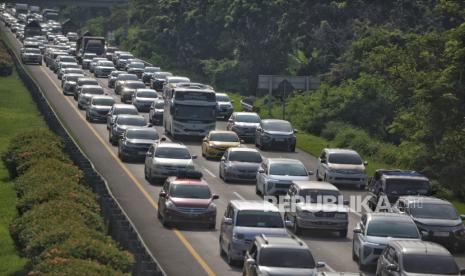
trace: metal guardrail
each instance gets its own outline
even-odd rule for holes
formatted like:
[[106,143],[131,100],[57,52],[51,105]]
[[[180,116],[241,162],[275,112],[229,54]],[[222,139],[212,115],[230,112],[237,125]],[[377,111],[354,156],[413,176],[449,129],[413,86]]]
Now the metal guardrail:
[[133,275],[144,275],[166,276],[166,274],[149,250],[132,222],[128,216],[112,194],[107,182],[95,169],[95,167],[79,147],[65,128],[38,85],[32,77],[27,72],[21,63],[17,54],[5,40],[6,48],[13,60],[19,76],[27,88],[49,128],[57,135],[61,137],[64,143],[66,152],[70,157],[76,166],[80,168],[84,174],[85,183],[87,183],[94,193],[98,194],[98,199],[101,209],[101,213],[109,230],[108,234],[124,249],[133,254],[135,261],[132,272]]
[[240,103],[241,109],[244,111],[250,112],[254,111],[254,106],[245,102],[243,101],[245,100],[241,100]]

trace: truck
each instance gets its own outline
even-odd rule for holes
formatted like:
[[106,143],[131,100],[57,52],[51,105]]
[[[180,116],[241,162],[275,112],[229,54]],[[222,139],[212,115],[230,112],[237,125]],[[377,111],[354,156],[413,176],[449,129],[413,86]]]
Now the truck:
[[28,5],[26,4],[17,3],[16,5],[15,3],[16,17],[20,14],[28,14]]
[[93,53],[97,55],[95,56],[103,56],[105,52],[105,38],[103,37],[87,36],[82,36],[77,40],[76,45],[76,55],[79,62],[82,62],[82,56],[86,53]]
[[191,83],[177,84],[176,87],[165,91],[164,125],[165,133],[171,134],[174,139],[180,136],[205,137],[210,131],[215,129],[216,125],[216,95],[214,90],[207,86]]
[[54,20],[52,21],[57,21],[59,16],[59,11],[54,9],[44,9],[42,12],[43,20],[45,21]]
[[31,37],[38,35],[43,35],[41,26],[39,22],[35,20],[34,20],[30,22],[24,27],[24,38]]

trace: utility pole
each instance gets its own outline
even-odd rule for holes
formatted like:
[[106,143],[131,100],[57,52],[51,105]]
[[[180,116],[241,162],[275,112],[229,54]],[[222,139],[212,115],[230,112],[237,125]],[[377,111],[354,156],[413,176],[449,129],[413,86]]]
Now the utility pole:
[[268,111],[268,115],[271,119],[272,115],[272,91],[273,77],[270,77],[268,81]]

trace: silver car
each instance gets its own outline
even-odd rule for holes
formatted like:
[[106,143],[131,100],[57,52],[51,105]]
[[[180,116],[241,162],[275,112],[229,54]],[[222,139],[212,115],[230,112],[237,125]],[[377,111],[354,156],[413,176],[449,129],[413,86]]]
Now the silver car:
[[81,89],[79,94],[78,101],[78,108],[81,109],[87,109],[87,108],[90,103],[91,98],[95,95],[105,95],[104,91],[102,87],[98,85],[83,85]]
[[379,258],[376,271],[376,275],[381,276],[410,276],[427,275],[431,276],[436,275],[465,275],[465,269],[460,269],[451,253],[447,249],[440,245],[435,243],[422,241],[391,241],[386,247]]
[[256,180],[257,172],[263,160],[261,155],[256,149],[241,147],[231,147],[226,150],[221,159],[219,166],[219,174],[220,178],[226,182],[235,181],[250,181],[255,182]]
[[256,236],[251,246],[247,252],[244,260],[243,273],[242,275],[247,276],[270,275],[302,275],[313,276],[317,275],[318,269],[324,267],[326,263],[320,262],[316,262],[309,248],[304,242],[295,236],[283,237],[261,235]]
[[256,183],[256,193],[265,196],[286,195],[292,182],[292,181],[303,180],[310,180],[311,171],[309,172],[301,161],[293,159],[277,158],[270,158],[263,161],[256,175],[257,182]]
[[145,88],[145,84],[141,81],[137,80],[139,81],[126,81],[122,84],[121,88],[120,93],[121,102],[126,103],[131,102],[136,90]]
[[88,69],[91,62],[94,57],[96,57],[96,54],[94,53],[85,53],[82,58],[82,69]]
[[79,78],[83,78],[85,76],[82,74],[65,74],[62,80],[63,86],[62,84],[63,90],[63,94],[66,95],[73,95],[75,91],[77,84],[77,82]]
[[135,90],[134,96],[132,98],[132,104],[137,108],[139,112],[145,112],[149,111],[152,104],[158,97],[158,93],[154,90],[152,89],[140,88]]
[[88,68],[90,73],[94,73],[94,70],[96,66],[99,61],[107,61],[107,59],[102,57],[94,57],[90,63],[89,64],[89,68]]
[[255,141],[255,133],[256,129],[260,124],[261,120],[258,114],[254,112],[234,112],[230,117],[226,126],[227,130],[233,131],[242,139],[246,141]]
[[77,80],[76,88],[74,91],[73,96],[74,94],[74,99],[77,101],[81,92],[82,87],[86,85],[94,85],[99,86],[99,84],[97,80],[93,78],[86,77],[82,77]]
[[125,71],[123,71],[113,70],[108,77],[108,88],[114,88],[115,86],[116,81],[119,74],[125,73]]
[[118,115],[137,115],[139,114],[137,110],[133,105],[125,104],[114,104],[111,108],[107,115],[107,130],[110,130],[114,123]]
[[144,117],[140,115],[117,115],[115,120],[112,126],[109,131],[109,141],[112,145],[116,146],[126,130],[127,129],[131,127],[142,127],[147,125]]
[[126,81],[138,81],[138,77],[134,74],[121,73],[123,74],[119,74],[116,79],[114,88],[115,92],[115,94],[121,94],[122,88]]
[[114,104],[115,102],[113,98],[114,97],[103,95],[98,95],[92,97],[88,106],[86,110],[86,117],[87,121],[92,122],[98,121],[101,122],[106,122],[107,116],[107,115]]
[[61,81],[61,87],[64,87],[64,79],[65,75],[70,74],[77,74],[84,75],[84,71],[82,69],[78,68],[65,68],[63,72],[63,75]]
[[245,253],[249,248],[256,235],[279,236],[289,236],[286,227],[290,223],[284,221],[277,207],[269,202],[265,201],[233,200],[229,203],[221,220],[219,242],[220,254],[226,256],[228,264],[232,265],[240,261],[244,260]]
[[399,239],[406,240],[419,241],[421,240],[421,236],[414,221],[408,215],[382,212],[384,213],[366,213],[362,215],[361,220],[353,230],[353,237],[352,256],[354,260],[358,262],[360,269],[364,269],[368,266],[376,265],[377,262],[380,255],[388,243],[392,240]]
[[326,148],[323,149],[317,162],[316,178],[334,184],[349,185],[356,186],[362,190],[365,186],[367,176],[365,172],[365,168],[369,164],[361,159],[360,155],[356,151],[348,149],[338,149]]
[[216,99],[217,103],[216,114],[217,117],[220,117],[225,119],[230,117],[233,112],[233,108],[232,104],[233,102],[226,93],[216,93]]
[[165,103],[163,99],[157,99],[153,101],[151,106],[150,107],[149,116],[149,120],[152,124],[157,125],[162,125],[163,123],[163,119],[164,107]]
[[284,200],[291,203],[296,204],[285,213],[285,219],[293,222],[293,232],[300,235],[301,229],[311,229],[338,232],[340,237],[346,237],[348,230],[348,212],[349,214],[348,202],[344,202],[342,195],[338,188],[331,184],[326,182],[308,181],[293,181]]
[[60,62],[59,66],[58,64],[57,77],[60,81],[61,80],[63,75],[64,75],[65,71],[65,69],[72,68],[76,69],[80,69],[80,67],[77,63],[69,62]]
[[24,48],[22,49],[21,50],[21,60],[23,64],[31,64],[31,63],[35,64],[42,65],[42,55],[40,49],[34,48]]
[[101,60],[97,62],[94,68],[94,75],[96,78],[101,77],[106,77],[110,75],[113,70],[114,72],[115,68],[112,62],[107,60]]
[[154,183],[158,181],[163,180],[170,176],[176,176],[181,171],[188,171],[195,170],[193,160],[196,156],[190,154],[186,146],[181,144],[161,141],[161,142],[154,144],[149,150],[145,158],[145,162],[144,173],[145,177],[150,183]]

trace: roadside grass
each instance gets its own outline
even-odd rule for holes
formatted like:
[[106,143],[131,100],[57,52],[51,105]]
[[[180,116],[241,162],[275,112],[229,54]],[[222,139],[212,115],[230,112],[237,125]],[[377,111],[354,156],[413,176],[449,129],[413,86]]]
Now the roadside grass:
[[[19,132],[33,128],[44,127],[45,125],[28,91],[22,83],[15,70],[12,75],[7,77],[0,77],[0,118],[2,118],[2,129],[0,133],[0,152],[3,152],[8,146],[10,139]],[[13,182],[9,179],[7,170],[2,162],[0,162],[0,242],[0,275],[22,275],[26,273],[23,270],[26,263],[27,259],[20,256],[9,233],[9,226],[11,222],[16,215],[16,202],[17,198],[13,188]]]

